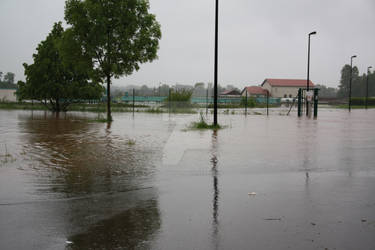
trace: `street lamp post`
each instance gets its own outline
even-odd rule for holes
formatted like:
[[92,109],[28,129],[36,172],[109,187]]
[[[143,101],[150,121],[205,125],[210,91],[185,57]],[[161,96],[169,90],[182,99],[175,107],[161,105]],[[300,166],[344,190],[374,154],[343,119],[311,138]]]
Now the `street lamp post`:
[[[307,91],[309,91],[310,85],[309,87],[310,77],[310,39],[311,35],[316,35],[317,33],[318,32],[314,31],[308,34],[308,57],[307,74]],[[309,103],[307,99],[307,94],[306,96],[306,115],[309,115]]]
[[214,126],[217,126],[218,124],[217,114],[218,112],[218,104],[217,106],[218,98],[218,26],[219,6],[219,0],[216,0],[215,20],[215,54],[214,73]]
[[367,74],[366,89],[366,99],[365,104],[367,110],[368,107],[368,98],[369,82],[369,78],[370,70],[372,67],[373,66],[369,66],[367,70]]
[[352,90],[351,92],[352,88],[352,77],[353,65],[352,67],[353,58],[355,58],[358,56],[354,55],[352,56],[351,57],[351,61],[350,76],[349,92],[349,112],[351,112],[351,94]]

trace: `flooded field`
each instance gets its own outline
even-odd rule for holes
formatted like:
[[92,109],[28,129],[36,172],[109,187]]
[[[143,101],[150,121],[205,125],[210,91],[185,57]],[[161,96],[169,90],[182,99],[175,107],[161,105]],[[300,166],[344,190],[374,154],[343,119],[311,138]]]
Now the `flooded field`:
[[57,117],[49,113],[25,111],[0,111],[0,249],[269,249],[375,249],[375,110],[354,110],[351,114],[343,110],[322,109],[318,120],[273,114],[269,117],[262,115],[220,115],[219,122],[226,127],[216,132],[186,129],[190,122],[198,120],[199,115],[140,114],[116,113],[112,124],[89,122],[97,116],[89,113],[68,113]]

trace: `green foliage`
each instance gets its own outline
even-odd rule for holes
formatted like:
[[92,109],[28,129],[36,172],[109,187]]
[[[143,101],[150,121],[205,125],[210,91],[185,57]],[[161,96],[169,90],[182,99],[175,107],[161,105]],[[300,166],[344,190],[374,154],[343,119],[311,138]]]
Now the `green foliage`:
[[[91,65],[87,64],[83,64],[81,59],[80,63],[76,63],[63,56],[68,54],[63,48],[67,48],[76,55],[83,55],[79,46],[72,40],[67,39],[66,34],[63,29],[61,23],[55,23],[53,29],[46,39],[39,44],[37,49],[37,53],[33,55],[34,63],[30,65],[24,64],[26,78],[26,82],[19,81],[17,95],[20,100],[30,99],[35,100],[39,100],[51,110],[57,112],[62,111],[66,111],[69,105],[79,99],[99,99],[104,89],[98,84],[89,80],[88,72]],[[79,56],[77,58],[83,57]]]
[[[352,96],[355,97],[362,97],[366,96],[367,81],[368,79],[369,85],[369,96],[375,96],[375,72],[369,72],[369,74],[364,74],[360,77],[358,68],[355,66],[353,67],[352,80]],[[350,74],[350,65],[345,65],[342,70],[341,73],[341,79],[338,92],[336,96],[342,98],[346,98],[349,96]]]
[[14,84],[15,76],[15,74],[11,72],[7,72],[4,76],[3,82],[10,84]]
[[183,89],[181,90],[171,90],[169,97],[165,100],[172,108],[186,108],[191,107],[192,104],[191,104],[190,100],[192,96],[192,91]]
[[337,96],[337,92],[338,90],[336,88],[328,87],[324,85],[316,85],[316,87],[320,89],[319,92],[319,97],[324,98],[335,98]]
[[148,13],[150,3],[146,0],[105,0],[101,1],[93,0],[67,0],[65,8],[65,19],[70,26],[71,24],[72,38],[82,47],[86,54],[91,60],[94,70],[91,75],[92,78],[107,84],[108,118],[110,118],[110,103],[111,99],[110,92],[111,79],[132,74],[134,70],[139,70],[140,64],[152,61],[157,58],[157,52],[161,35],[160,26],[154,15]]
[[15,84],[4,82],[0,82],[0,88],[5,89],[17,89],[17,85]]
[[7,89],[16,89],[18,85],[14,84],[15,74],[11,72],[7,72],[3,79],[3,72],[0,71],[0,88]]
[[[254,97],[248,97],[247,100],[247,107],[252,108],[254,108],[256,105],[256,101]],[[245,107],[246,105],[246,97],[242,97],[241,102],[241,106]]]

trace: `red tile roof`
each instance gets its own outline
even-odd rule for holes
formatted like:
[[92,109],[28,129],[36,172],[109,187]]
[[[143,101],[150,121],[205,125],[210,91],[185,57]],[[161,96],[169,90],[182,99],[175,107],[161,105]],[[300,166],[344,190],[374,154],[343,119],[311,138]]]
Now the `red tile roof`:
[[231,90],[227,90],[220,93],[220,95],[240,95],[240,92],[237,90],[233,89]]
[[267,95],[267,90],[263,89],[262,87],[256,86],[252,86],[244,88],[247,89],[247,90],[249,94],[258,95]]
[[[267,81],[271,86],[286,87],[306,87],[307,85],[307,80],[299,79],[265,79],[263,83],[262,82],[262,87]],[[314,87],[314,85],[312,81],[310,79],[309,84],[309,86]]]

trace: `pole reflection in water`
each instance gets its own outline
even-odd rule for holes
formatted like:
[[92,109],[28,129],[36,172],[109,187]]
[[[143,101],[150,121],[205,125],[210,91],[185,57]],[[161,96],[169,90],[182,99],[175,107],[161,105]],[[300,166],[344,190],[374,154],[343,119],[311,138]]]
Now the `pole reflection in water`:
[[219,212],[219,193],[220,195],[218,179],[219,174],[218,169],[217,147],[218,144],[217,139],[217,130],[215,130],[214,132],[213,130],[212,140],[211,161],[212,167],[211,171],[213,179],[213,220],[212,224],[213,228],[212,233],[213,233],[212,238],[215,248],[216,249],[218,249],[218,244],[219,222],[218,218]]

